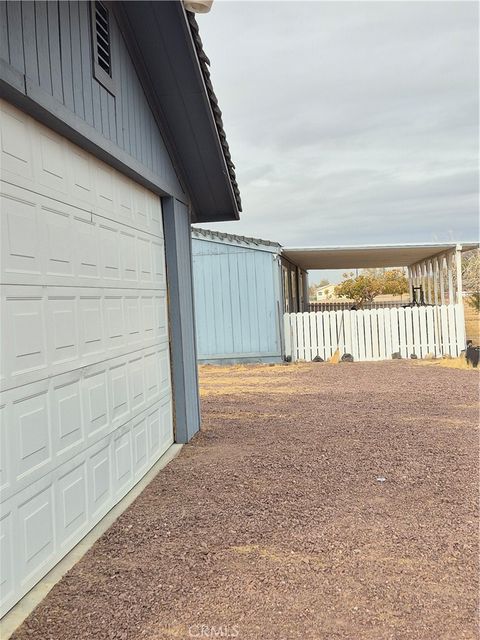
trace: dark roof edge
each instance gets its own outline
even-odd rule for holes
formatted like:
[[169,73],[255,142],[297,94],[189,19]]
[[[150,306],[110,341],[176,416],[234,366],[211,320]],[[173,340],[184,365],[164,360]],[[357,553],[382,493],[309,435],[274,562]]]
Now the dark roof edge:
[[235,171],[235,166],[232,160],[222,119],[222,113],[218,105],[218,101],[214,91],[210,76],[210,72],[209,68],[210,62],[204,50],[199,31],[199,27],[194,14],[186,10],[186,14],[196,51],[199,61],[201,70],[207,91],[208,97],[214,118],[223,153],[236,203],[239,211],[242,211],[241,198]]
[[241,243],[252,244],[258,246],[260,245],[281,248],[280,243],[262,239],[233,234],[192,226],[192,234],[199,239],[210,239],[215,240],[215,239],[233,242],[236,243]]

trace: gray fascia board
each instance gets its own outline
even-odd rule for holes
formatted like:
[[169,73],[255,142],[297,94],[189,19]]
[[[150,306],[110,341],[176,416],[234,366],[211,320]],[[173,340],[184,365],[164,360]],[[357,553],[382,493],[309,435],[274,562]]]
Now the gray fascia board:
[[227,165],[214,116],[208,95],[208,92],[198,58],[195,45],[186,14],[183,2],[178,2],[179,9],[182,13],[184,21],[184,27],[190,46],[189,48],[193,64],[203,90],[201,94],[204,105],[209,117],[210,128],[215,144],[217,153],[223,166],[223,173],[227,181],[230,192],[230,196],[234,207],[235,219],[240,218],[235,195],[230,179]]
[[195,221],[202,222],[234,220],[240,218],[223,151],[187,18],[182,3],[176,2],[123,3],[134,37],[137,41],[151,85],[152,93],[163,115],[164,129],[173,150],[191,201]]

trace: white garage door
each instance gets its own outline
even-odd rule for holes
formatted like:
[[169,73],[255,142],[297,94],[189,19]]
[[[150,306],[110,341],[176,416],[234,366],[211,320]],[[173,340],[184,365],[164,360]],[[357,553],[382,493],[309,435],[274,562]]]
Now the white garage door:
[[173,442],[172,413],[164,250],[160,198],[7,104],[0,101],[1,161],[2,282],[1,335],[1,522],[1,611],[2,615],[89,531],[138,481]]

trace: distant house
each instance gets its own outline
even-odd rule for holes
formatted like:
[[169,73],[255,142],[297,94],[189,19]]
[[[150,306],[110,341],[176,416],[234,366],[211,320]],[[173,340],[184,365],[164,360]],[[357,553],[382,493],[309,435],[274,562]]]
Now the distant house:
[[318,302],[324,302],[328,301],[333,298],[336,298],[335,293],[335,284],[329,284],[317,288],[315,295],[315,300]]
[[282,247],[276,242],[229,234],[197,228],[192,228],[192,245],[197,351],[199,361],[219,363],[234,362],[280,362],[283,355],[283,313],[308,310],[308,292],[307,273],[282,255]]

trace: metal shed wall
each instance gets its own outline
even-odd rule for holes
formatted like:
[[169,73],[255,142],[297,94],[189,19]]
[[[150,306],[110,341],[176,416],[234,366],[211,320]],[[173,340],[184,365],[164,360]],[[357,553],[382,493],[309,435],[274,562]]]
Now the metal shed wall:
[[281,359],[280,314],[283,310],[280,295],[280,268],[276,249],[243,246],[200,239],[194,237],[192,241],[195,307],[198,357],[200,361],[246,361],[251,360],[276,361]]

